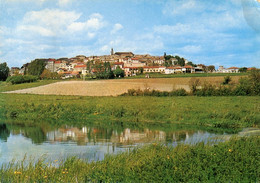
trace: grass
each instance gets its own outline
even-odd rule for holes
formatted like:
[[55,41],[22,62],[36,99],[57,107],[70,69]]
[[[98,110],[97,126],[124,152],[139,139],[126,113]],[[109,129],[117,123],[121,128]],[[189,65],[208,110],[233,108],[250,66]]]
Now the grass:
[[176,148],[155,144],[113,156],[107,156],[104,161],[90,162],[74,158],[70,158],[64,161],[60,160],[46,163],[44,160],[40,160],[36,163],[25,163],[25,161],[16,163],[11,162],[0,169],[0,177],[1,182],[22,182],[26,183],[33,182],[258,182],[260,179],[260,150],[259,148],[260,140],[259,136],[251,136],[253,137],[234,138],[229,141],[220,143],[213,145],[200,143],[195,145],[187,145],[179,144]]
[[260,120],[260,109],[259,96],[249,96],[239,97],[235,96],[223,97],[197,97],[193,96],[160,98],[156,97],[95,97],[61,96],[35,95],[7,94],[0,94],[0,119],[10,120],[14,122],[31,123],[36,124],[42,121],[53,123],[57,125],[67,123],[75,125],[80,124],[86,124],[95,121],[98,123],[107,123],[111,125],[114,123],[126,123],[132,126],[141,126],[144,124],[185,124],[205,126],[217,128],[225,128],[233,129],[247,127],[255,127],[259,126]]
[[57,82],[59,80],[38,80],[37,82],[27,83],[18,84],[12,85],[11,83],[1,82],[0,83],[0,92],[11,91],[16,90],[29,88],[36,87],[49,84]]

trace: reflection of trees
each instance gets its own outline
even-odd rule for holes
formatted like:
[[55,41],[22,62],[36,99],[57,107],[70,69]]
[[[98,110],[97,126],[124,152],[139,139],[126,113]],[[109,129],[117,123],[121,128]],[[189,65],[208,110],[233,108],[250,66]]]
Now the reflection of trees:
[[9,129],[8,129],[6,124],[0,124],[0,140],[7,141],[7,139],[10,135],[10,133]]
[[24,129],[22,133],[24,136],[31,139],[33,143],[38,144],[39,144],[43,143],[46,139],[46,137],[43,131],[40,127],[29,127],[28,129],[28,127]]

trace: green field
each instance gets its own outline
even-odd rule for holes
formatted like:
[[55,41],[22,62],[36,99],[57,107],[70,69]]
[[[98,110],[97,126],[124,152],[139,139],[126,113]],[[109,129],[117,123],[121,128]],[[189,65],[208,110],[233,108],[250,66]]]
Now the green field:
[[26,183],[35,182],[256,182],[260,181],[260,147],[259,149],[260,140],[259,136],[254,136],[245,138],[234,138],[229,141],[215,145],[205,145],[201,143],[194,145],[179,145],[175,148],[154,144],[140,149],[136,149],[128,153],[124,153],[113,156],[107,156],[104,161],[93,162],[89,162],[75,158],[71,158],[63,161],[57,160],[47,163],[43,160],[39,160],[36,164],[32,162],[28,164],[23,161],[19,163],[10,163],[0,169],[1,182],[22,182]]
[[11,83],[1,82],[0,80],[0,92],[10,91],[22,89],[36,87],[48,84],[54,83],[58,81],[59,80],[38,80],[37,82],[29,83],[25,83],[12,85]]
[[10,94],[0,94],[0,119],[5,119],[18,122],[21,121],[31,123],[39,123],[42,121],[59,124],[67,123],[80,124],[96,121],[103,121],[104,124],[107,121],[127,123],[133,126],[139,126],[145,124],[188,124],[213,127],[216,128],[231,128],[229,129],[248,127],[255,127],[259,126],[260,118],[260,109],[259,96],[251,96],[241,97],[237,96],[221,97],[197,97],[193,96],[177,97],[100,97],[59,96]]

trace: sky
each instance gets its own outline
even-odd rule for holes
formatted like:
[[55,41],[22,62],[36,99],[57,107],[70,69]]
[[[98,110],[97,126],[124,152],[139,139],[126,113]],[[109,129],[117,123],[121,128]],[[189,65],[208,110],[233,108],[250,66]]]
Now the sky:
[[0,62],[7,62],[9,67],[18,67],[37,58],[48,58],[73,57],[77,55],[109,55],[112,47],[116,51],[130,51],[136,54],[148,54],[161,56],[165,53],[173,55],[178,55],[185,58],[193,63],[229,67],[233,66],[242,67],[260,67],[260,0],[154,0],[0,0]]

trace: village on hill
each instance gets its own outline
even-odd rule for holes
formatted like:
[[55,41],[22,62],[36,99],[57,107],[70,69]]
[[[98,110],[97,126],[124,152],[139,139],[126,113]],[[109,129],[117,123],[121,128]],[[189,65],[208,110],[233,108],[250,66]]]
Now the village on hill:
[[[213,65],[207,66],[200,64],[195,64],[185,59],[178,56],[173,56],[164,54],[164,56],[153,56],[148,54],[142,55],[138,55],[131,52],[114,52],[112,47],[110,55],[94,56],[89,56],[79,55],[75,57],[69,58],[63,58],[55,59],[51,58],[47,59],[34,59],[45,63],[45,69],[52,73],[56,73],[64,77],[62,78],[79,77],[80,75],[95,74],[100,68],[96,65],[101,64],[100,67],[104,67],[104,63],[108,63],[109,68],[111,71],[120,70],[123,74],[118,76],[128,77],[136,75],[142,73],[157,73],[166,74],[189,73],[202,73],[206,72],[225,73],[236,73],[240,72],[240,68],[236,67],[225,68],[222,66],[220,66],[217,71]],[[25,63],[21,68],[17,67],[12,67],[10,70],[10,75],[23,75],[27,73],[28,67],[31,63]]]

